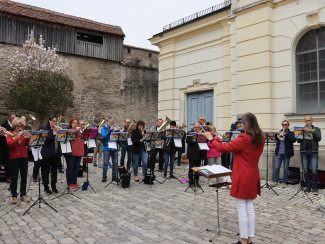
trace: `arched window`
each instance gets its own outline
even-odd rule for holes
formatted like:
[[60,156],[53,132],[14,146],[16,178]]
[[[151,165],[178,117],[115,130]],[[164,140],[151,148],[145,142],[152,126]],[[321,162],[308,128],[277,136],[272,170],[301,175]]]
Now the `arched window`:
[[297,113],[309,114],[310,113],[325,113],[325,28],[321,28],[319,29],[310,31],[303,36],[299,42],[296,49],[296,73],[297,109]]

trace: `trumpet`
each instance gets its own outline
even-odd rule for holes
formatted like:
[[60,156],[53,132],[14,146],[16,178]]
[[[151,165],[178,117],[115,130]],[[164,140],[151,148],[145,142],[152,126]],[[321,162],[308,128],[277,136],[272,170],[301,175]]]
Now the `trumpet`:
[[5,128],[0,126],[0,135],[4,136],[2,135],[9,136],[7,135],[13,136],[13,134],[5,129]]

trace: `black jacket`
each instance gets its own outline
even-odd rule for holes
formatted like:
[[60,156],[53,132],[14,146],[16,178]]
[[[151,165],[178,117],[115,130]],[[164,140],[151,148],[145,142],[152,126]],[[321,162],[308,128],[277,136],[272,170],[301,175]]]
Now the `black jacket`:
[[[293,132],[288,129],[288,130],[285,136],[285,156],[294,156],[294,150],[293,143],[296,142],[296,138],[295,137],[294,132]],[[280,144],[281,141],[279,140],[277,136],[276,137],[276,141],[277,141],[276,145],[275,154],[278,155]]]
[[7,145],[6,138],[5,136],[0,136],[0,165],[5,165],[5,163],[6,163],[8,159],[7,155],[8,153],[8,149]]
[[9,124],[7,119],[6,121],[1,124],[1,126],[5,128],[7,131],[11,131],[12,129],[12,128]]
[[144,142],[140,142],[140,141],[143,137],[141,133],[138,129],[135,129],[132,131],[131,138],[133,144],[132,147],[132,153],[139,154],[140,154],[142,146],[144,149]]
[[[187,156],[189,160],[200,160],[201,156],[200,158],[200,150],[199,146],[197,142],[194,142],[191,140],[188,139],[192,137],[187,137],[186,142],[187,144],[188,142],[187,155]],[[189,132],[188,133],[189,135]]]
[[[45,142],[41,150],[41,154],[43,158],[48,157],[46,158],[54,157],[55,155],[55,141],[56,137],[57,136],[53,135],[53,131],[48,124],[44,128],[44,130],[48,130],[48,134],[45,140]],[[57,153],[59,157],[62,155],[60,144],[59,142],[58,144]]]

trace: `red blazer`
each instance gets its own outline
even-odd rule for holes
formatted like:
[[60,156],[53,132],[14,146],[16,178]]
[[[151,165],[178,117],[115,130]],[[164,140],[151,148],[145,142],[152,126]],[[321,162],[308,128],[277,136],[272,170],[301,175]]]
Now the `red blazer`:
[[225,144],[215,141],[212,142],[213,147],[218,151],[223,152],[234,152],[234,159],[232,177],[232,184],[231,188],[230,195],[236,198],[243,199],[255,199],[257,195],[261,195],[261,191],[259,171],[258,165],[260,157],[263,151],[264,145],[264,140],[262,146],[253,146],[251,143],[251,138],[248,134],[244,133],[239,135],[237,139],[229,143],[225,143]]
[[28,153],[27,148],[29,144],[30,139],[28,137],[28,139],[22,136],[21,137],[21,146],[19,143],[20,139],[18,137],[13,140],[12,137],[13,136],[8,135],[7,139],[6,137],[8,148],[9,146],[10,154],[10,159],[14,159],[28,157]]

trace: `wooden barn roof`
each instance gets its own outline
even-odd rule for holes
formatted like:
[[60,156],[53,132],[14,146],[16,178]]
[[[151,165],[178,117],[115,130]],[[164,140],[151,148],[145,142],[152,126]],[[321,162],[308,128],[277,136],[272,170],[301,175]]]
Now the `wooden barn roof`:
[[0,11],[5,13],[28,18],[67,26],[74,27],[96,31],[101,32],[123,36],[125,36],[121,28],[121,27],[102,23],[86,19],[69,15],[64,14],[42,8],[32,6],[8,0],[0,0]]

